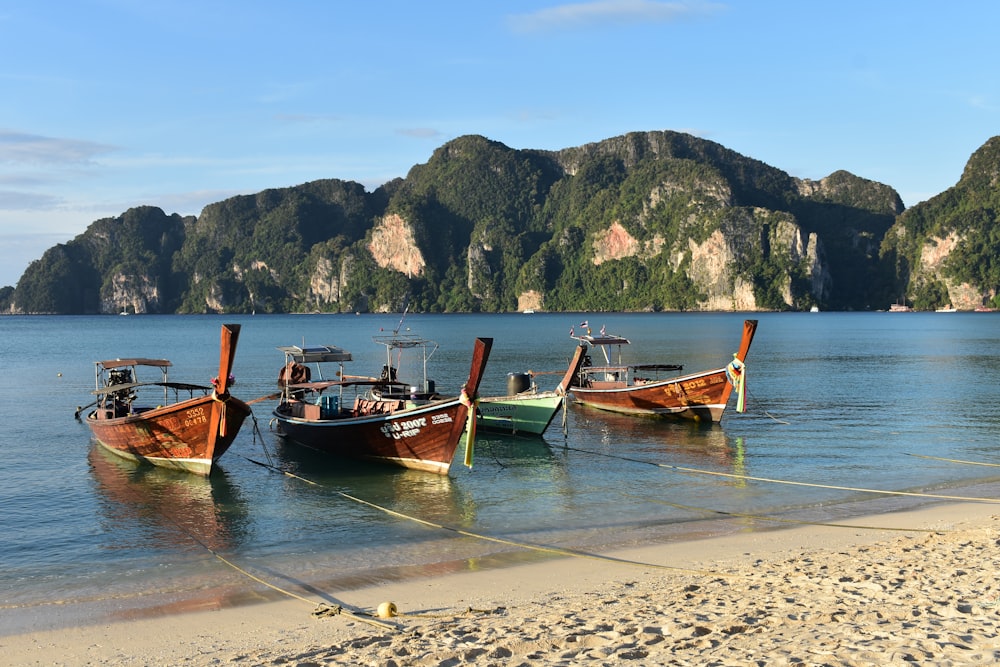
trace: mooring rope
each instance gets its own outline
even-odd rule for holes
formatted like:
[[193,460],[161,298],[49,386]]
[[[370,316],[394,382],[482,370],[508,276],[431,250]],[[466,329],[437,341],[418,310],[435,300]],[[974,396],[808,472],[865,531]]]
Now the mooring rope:
[[[491,536],[430,521],[385,507],[344,492],[330,489],[333,494],[395,517],[414,522],[429,527],[449,531],[463,536],[525,549],[565,556],[644,567],[680,571],[710,576],[729,576],[717,572],[637,561],[565,548],[524,542]],[[249,462],[312,485],[325,488],[324,485],[266,463],[243,457]]]
[[683,473],[723,477],[745,481],[752,481],[845,491],[941,500],[995,504],[1000,504],[1000,499],[914,492],[875,489],[806,482],[754,476],[693,468],[649,461],[577,448],[564,444],[565,449],[598,456],[649,465]]
[[905,455],[920,458],[967,465],[971,465],[991,467],[1000,467],[1000,463],[982,462],[964,460],[925,455],[910,453],[905,453]]
[[651,502],[690,511],[757,520],[798,525],[831,527],[852,529],[909,532],[943,533],[949,531],[945,529],[911,528],[891,527],[832,523],[799,520],[747,513],[733,512],[679,504],[657,499],[653,499],[643,496],[642,498]]
[[[124,487],[133,495],[136,500],[151,508],[183,534],[196,544],[204,549],[220,562],[246,577],[275,591],[294,599],[316,606],[316,602],[273,584],[253,574],[222,555],[158,505],[148,503],[128,486]],[[338,605],[338,613],[351,617],[357,620],[391,630],[398,629],[394,626],[368,617],[364,614],[345,610]],[[320,603],[320,607],[329,606],[325,603]],[[254,422],[256,428],[256,418]]]
[[763,415],[769,418],[775,422],[782,425],[790,425],[790,422],[783,419],[780,419],[771,414],[768,410],[759,407],[761,401],[759,401],[754,393],[747,386],[746,392],[750,397]]

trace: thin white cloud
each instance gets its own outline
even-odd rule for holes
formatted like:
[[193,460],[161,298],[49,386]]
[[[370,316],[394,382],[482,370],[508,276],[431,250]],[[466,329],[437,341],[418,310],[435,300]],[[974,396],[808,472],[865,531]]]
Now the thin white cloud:
[[971,108],[989,111],[993,111],[996,109],[995,105],[991,104],[988,97],[980,94],[976,94],[968,97],[967,102]]
[[423,128],[417,127],[415,128],[405,128],[396,130],[397,134],[404,136],[416,138],[436,138],[442,136],[441,132],[432,128]]
[[88,141],[50,137],[0,129],[0,163],[29,164],[75,164],[87,162],[96,156],[116,150],[111,146]]
[[18,191],[0,190],[0,210],[7,211],[44,210],[53,209],[57,207],[62,203],[61,199],[49,195]]
[[532,33],[584,28],[612,23],[627,24],[658,22],[668,22],[716,12],[725,7],[721,4],[697,1],[689,2],[666,2],[654,0],[598,0],[593,2],[585,2],[560,5],[525,14],[512,15],[508,17],[508,24],[517,32]]

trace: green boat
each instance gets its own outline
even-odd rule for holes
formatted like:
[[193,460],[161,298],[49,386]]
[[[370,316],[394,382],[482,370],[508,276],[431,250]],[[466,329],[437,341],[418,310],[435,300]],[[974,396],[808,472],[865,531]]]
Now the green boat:
[[561,381],[553,391],[539,391],[533,373],[508,373],[507,396],[489,397],[481,397],[478,402],[477,417],[477,428],[483,430],[511,435],[542,435],[565,403],[566,393],[584,358],[587,348],[579,345]]

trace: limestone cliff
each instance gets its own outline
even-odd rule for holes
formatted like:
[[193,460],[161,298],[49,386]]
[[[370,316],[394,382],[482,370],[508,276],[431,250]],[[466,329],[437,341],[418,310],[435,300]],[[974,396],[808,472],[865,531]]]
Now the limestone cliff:
[[310,298],[316,302],[317,306],[339,302],[341,300],[340,281],[340,275],[330,258],[319,258],[310,277],[309,287],[310,291]]
[[160,291],[155,279],[147,274],[132,273],[128,274],[120,272],[112,275],[102,293],[101,304],[101,314],[116,314],[124,312],[132,314],[160,313]]
[[593,243],[594,253],[593,262],[595,266],[599,266],[606,261],[632,257],[648,258],[658,254],[665,244],[665,239],[659,235],[648,241],[640,243],[626,231],[619,221],[614,221],[608,229],[596,233]]
[[540,311],[544,310],[544,301],[541,292],[534,290],[529,290],[521,293],[518,297],[518,302],[517,309],[522,312],[527,311]]
[[973,310],[996,296],[996,291],[992,289],[984,290],[964,281],[959,281],[949,275],[946,269],[946,264],[951,252],[965,240],[964,235],[953,231],[943,238],[931,237],[920,247],[920,259],[918,267],[912,276],[914,287],[929,282],[939,281],[947,292],[946,303],[959,310]]
[[416,243],[412,226],[398,214],[389,214],[377,221],[371,233],[371,239],[367,247],[379,267],[395,269],[409,278],[418,277],[422,275],[426,262],[420,249]]

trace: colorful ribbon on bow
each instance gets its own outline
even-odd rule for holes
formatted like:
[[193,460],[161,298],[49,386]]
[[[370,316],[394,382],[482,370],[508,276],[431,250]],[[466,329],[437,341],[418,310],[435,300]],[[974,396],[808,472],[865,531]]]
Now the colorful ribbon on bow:
[[736,354],[734,354],[734,359],[727,365],[726,370],[727,378],[737,392],[737,401],[736,410],[741,413],[745,412],[745,396],[746,374],[746,368],[744,363],[738,359]]

